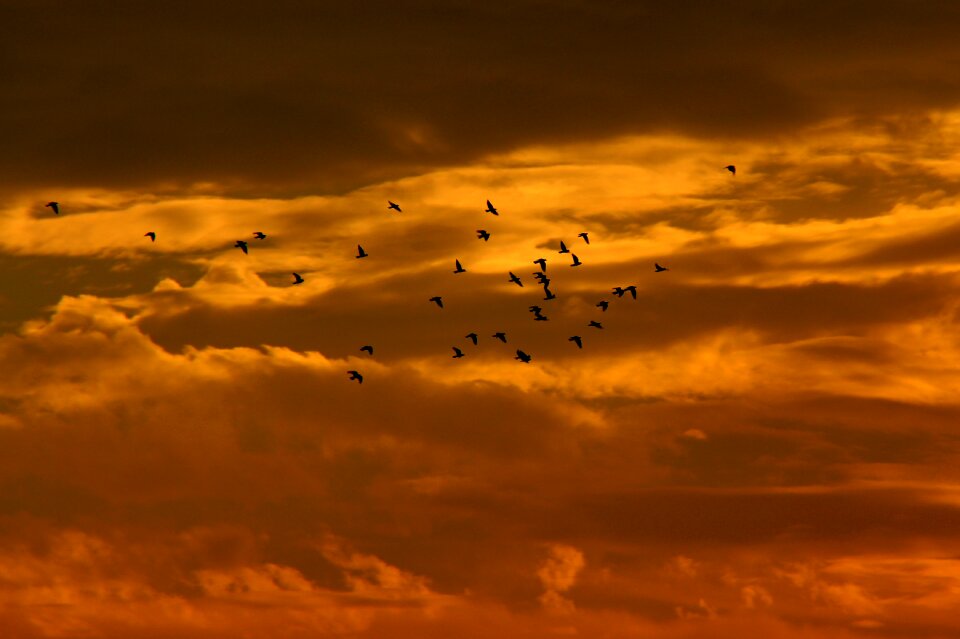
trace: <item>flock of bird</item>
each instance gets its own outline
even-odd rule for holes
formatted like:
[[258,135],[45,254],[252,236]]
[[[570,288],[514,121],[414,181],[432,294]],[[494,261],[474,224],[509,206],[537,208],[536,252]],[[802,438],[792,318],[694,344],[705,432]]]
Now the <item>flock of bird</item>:
[[[532,274],[543,289],[545,302],[557,298],[550,288],[551,280],[547,275],[547,260],[541,257],[531,262],[540,268]],[[637,297],[637,285],[612,288],[612,294],[622,299],[629,292],[635,301]],[[579,257],[569,249],[564,241],[560,240],[558,254],[570,254],[572,261],[569,267],[577,267],[583,264]],[[530,305],[529,310],[533,315],[533,321],[548,321],[548,317],[543,314],[543,308],[538,305]],[[533,357],[518,347],[514,358],[522,363],[530,363]],[[249,254],[249,243],[245,240],[236,240],[233,246],[240,249],[244,254]],[[520,287],[524,286],[522,280],[513,271],[508,271],[508,281]],[[363,384],[363,376],[358,370],[348,370],[349,379]],[[583,349],[583,338],[579,335],[572,335],[567,339],[579,349]],[[477,238],[485,242],[489,241],[491,235],[486,229],[477,229]],[[487,199],[485,212],[499,217],[499,210]],[[440,309],[444,308],[443,297],[438,295],[427,299]],[[457,360],[466,356],[463,350],[456,346],[452,346],[453,353],[452,358]],[[453,274],[461,274],[467,272],[460,260],[456,259]],[[366,258],[370,255],[358,243],[356,259]],[[594,305],[603,312],[607,311],[610,303],[606,300],[601,300]],[[60,212],[59,202],[52,201],[46,204],[57,216]],[[491,337],[507,344],[506,332],[496,332]],[[472,332],[464,336],[476,346],[479,344],[479,336]],[[388,209],[402,214],[402,208],[396,203],[388,200]],[[586,326],[600,330],[604,328],[601,322],[592,319]],[[293,272],[293,285],[303,284],[305,280],[300,274]],[[364,345],[359,350],[373,357],[374,351],[373,345]],[[580,232],[577,237],[581,238],[586,245],[590,244],[589,232]],[[268,236],[261,231],[253,232],[252,237],[258,240],[265,240]],[[670,270],[658,263],[654,263],[654,273],[660,273]],[[155,231],[148,231],[143,235],[155,243],[157,237]],[[736,166],[728,165],[724,169],[736,176]]]

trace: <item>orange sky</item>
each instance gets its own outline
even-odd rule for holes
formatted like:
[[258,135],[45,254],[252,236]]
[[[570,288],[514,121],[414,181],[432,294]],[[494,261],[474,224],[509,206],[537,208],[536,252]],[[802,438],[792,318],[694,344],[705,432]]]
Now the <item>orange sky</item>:
[[[727,4],[563,1],[350,3],[71,2],[0,0],[0,22],[16,26],[0,46],[0,169],[0,635],[6,638],[543,638],[559,636],[672,639],[765,636],[775,639],[960,636],[960,332],[960,154],[959,9],[954,3],[732,2]],[[531,274],[544,256],[557,300],[545,301]],[[562,239],[584,262],[578,269],[557,252]],[[638,299],[612,297],[611,288],[632,284]],[[548,322],[532,322],[531,304],[543,305]],[[534,356],[529,366],[512,359],[518,347]],[[231,246],[247,238],[249,256]]]

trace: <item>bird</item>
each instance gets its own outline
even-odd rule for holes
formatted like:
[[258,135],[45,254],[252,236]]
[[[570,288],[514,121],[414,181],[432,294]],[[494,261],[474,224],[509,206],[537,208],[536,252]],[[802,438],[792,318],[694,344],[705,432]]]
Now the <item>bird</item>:
[[358,253],[355,257],[355,259],[359,259],[364,258],[368,256],[368,253],[365,252],[362,246],[358,244],[357,246],[358,248]]
[[476,347],[478,344],[478,335],[475,333],[471,332],[464,337],[467,338],[471,340]]
[[546,261],[543,257],[538,259],[532,262],[539,265],[542,272],[546,272]]
[[552,281],[550,278],[543,277],[538,279],[538,283],[545,288],[549,286]]
[[156,237],[156,233],[152,231],[151,231],[144,234],[145,237],[150,237],[152,242],[155,241]]
[[543,310],[542,309],[539,305],[533,305],[529,307],[529,311],[535,313],[539,313]]
[[668,271],[669,269],[660,265],[657,263],[655,263],[655,272],[661,272]]
[[487,207],[484,212],[488,212],[494,215],[499,215],[498,210],[494,207],[490,201],[491,200],[487,200],[486,203]]
[[532,358],[530,355],[519,349],[517,349],[515,359],[516,359],[524,363],[530,363]]
[[373,354],[373,350],[374,350],[372,345],[364,345],[366,346],[362,346],[359,350],[368,352],[371,357]]
[[543,272],[538,271],[531,274],[535,277],[534,278],[538,280],[538,282],[542,284],[545,280],[549,280]]
[[481,229],[476,231],[478,239],[481,239],[485,241],[489,241],[490,235],[486,230]]
[[296,285],[303,283],[305,281],[303,277],[301,277],[298,273],[294,272],[292,274],[295,278],[293,283],[291,284]]
[[349,379],[358,381],[358,383],[363,384],[363,377],[358,371],[354,370],[350,370],[346,372],[350,375]]
[[257,239],[263,240],[268,236],[262,232],[258,231],[252,234]]
[[582,349],[582,340],[580,336],[574,335],[576,336],[572,336],[567,340],[574,342],[578,347],[578,348]]
[[635,301],[637,298],[637,290],[635,285],[629,285],[631,286],[624,287],[624,292],[629,291]]
[[537,321],[548,321],[549,318],[539,312],[536,312],[534,316],[534,320]]
[[54,213],[58,215],[59,213],[59,203],[54,201],[53,201],[46,203],[45,207],[50,207],[53,211]]
[[556,296],[549,288],[545,286],[544,291],[546,295],[544,299],[546,301],[551,300],[556,298]]
[[582,232],[578,234],[578,237],[580,237],[584,239],[585,243],[589,245],[590,243],[589,237],[587,232]]
[[622,288],[618,286],[614,288],[612,292],[619,298],[622,298],[626,291]]
[[452,272],[456,274],[462,273],[467,271],[463,268],[459,260],[455,260],[456,266],[456,270]]
[[580,266],[582,263],[579,259],[576,254],[572,254],[573,262],[570,266],[573,267]]
[[599,329],[603,329],[603,327],[601,323],[594,320],[591,320],[588,325],[590,327],[594,327]]
[[402,211],[399,205],[393,202],[388,200],[388,210],[391,209],[395,210],[398,212],[402,212]]
[[244,254],[248,254],[248,245],[246,241],[241,240],[237,240],[234,246],[241,249]]
[[724,167],[726,170],[730,171],[732,175],[736,175],[736,167],[733,165],[728,165]]
[[561,254],[565,254],[571,252],[567,248],[564,242],[561,239],[560,244],[560,248],[559,253]]
[[459,347],[452,347],[453,350],[455,354],[451,357],[454,358],[460,358],[464,357],[464,354]]
[[523,287],[523,285],[521,281],[518,276],[511,272],[509,272],[510,277],[509,281],[510,281],[516,284],[521,287]]
[[606,311],[610,303],[604,300],[601,301],[594,306],[601,308],[604,313]]
[[438,306],[438,307],[442,309],[443,308],[443,304],[441,296],[436,296],[431,298],[427,301],[435,302]]
[[502,332],[498,332],[494,334],[493,333],[492,337],[501,341],[504,343],[507,343],[506,334]]

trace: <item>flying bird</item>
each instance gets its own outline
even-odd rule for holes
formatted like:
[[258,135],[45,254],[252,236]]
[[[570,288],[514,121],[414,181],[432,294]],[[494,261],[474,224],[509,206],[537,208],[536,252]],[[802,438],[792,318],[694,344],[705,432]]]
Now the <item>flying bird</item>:
[[305,280],[298,273],[294,272],[292,274],[294,277],[293,285],[297,285],[303,283]]
[[612,292],[619,298],[622,298],[626,291],[622,288],[618,286],[614,288]]
[[578,348],[582,349],[582,340],[580,336],[574,335],[576,336],[572,336],[567,340],[574,342],[578,347]]
[[464,337],[467,338],[471,340],[476,347],[478,344],[478,335],[475,333],[471,332]]
[[490,201],[491,200],[486,200],[487,207],[484,211],[495,215],[499,215],[498,210],[494,207]]
[[58,215],[59,213],[59,203],[54,201],[53,201],[46,203],[45,207],[50,207],[53,211],[54,213]]
[[538,259],[532,262],[539,265],[542,272],[546,272],[546,261],[543,257]]
[[546,301],[551,300],[556,298],[556,295],[546,286],[545,285],[544,290],[544,291],[546,295],[544,299]]
[[588,325],[590,327],[594,327],[599,329],[603,329],[603,327],[601,323],[594,320],[591,320]]
[[244,254],[248,254],[248,245],[246,241],[241,240],[237,240],[234,246],[241,249]]
[[657,263],[655,263],[655,272],[661,272],[668,271],[669,269],[660,265]]
[[540,313],[542,310],[541,306],[533,305],[529,307],[529,311],[535,313]]
[[145,237],[150,237],[151,241],[155,241],[156,237],[156,233],[152,231],[151,231],[144,234]]
[[540,271],[532,273],[532,274],[537,281],[542,284],[545,280],[549,280],[548,279],[544,273]]
[[358,371],[354,370],[350,370],[346,372],[350,375],[349,379],[358,381],[358,383],[363,384],[363,377]]
[[456,266],[456,270],[452,272],[456,274],[462,273],[467,271],[463,268],[459,260],[455,260]]
[[549,285],[552,281],[551,279],[544,276],[545,277],[538,278],[538,282],[541,286],[548,287]]
[[530,363],[532,358],[530,355],[519,349],[517,349],[515,359],[516,359],[524,363]]
[[268,236],[262,232],[258,231],[252,234],[257,239],[262,240],[266,238]]
[[506,334],[502,332],[498,332],[494,334],[493,333],[492,337],[497,339],[503,342],[503,343],[507,343]]
[[534,320],[537,321],[548,321],[549,318],[539,312],[536,312],[534,316]]
[[733,165],[729,165],[724,167],[726,170],[730,171],[732,175],[736,175],[736,167]]
[[637,290],[635,285],[629,285],[631,286],[624,287],[624,292],[629,291],[635,301],[637,298]]
[[364,258],[368,256],[368,253],[365,252],[362,246],[358,244],[357,246],[358,248],[358,253],[355,257],[355,259],[359,259]]
[[574,267],[581,265],[582,263],[579,259],[576,254],[572,254],[573,262],[573,263],[569,266]]
[[460,358],[464,357],[464,353],[457,347],[452,347],[453,350],[455,354],[451,357],[454,358]]
[[371,345],[364,345],[366,346],[362,346],[359,350],[368,352],[372,357],[373,353],[373,346]]
[[578,234],[578,237],[580,237],[584,239],[585,243],[589,245],[590,243],[589,237],[587,232],[582,232]]
[[604,300],[601,301],[594,306],[601,308],[604,313],[606,311],[610,303]]
[[509,272],[510,277],[509,281],[510,281],[516,284],[521,287],[523,287],[523,285],[521,281],[518,276],[511,272]]
[[428,300],[437,304],[439,308],[443,309],[443,304],[441,296],[437,296],[433,297]]
[[563,241],[561,239],[560,244],[560,248],[559,253],[561,254],[565,254],[570,252]]
[[395,210],[398,212],[402,212],[402,211],[399,205],[393,202],[388,200],[388,210],[391,209]]
[[478,239],[481,239],[485,241],[489,241],[490,235],[486,230],[481,230],[476,231]]

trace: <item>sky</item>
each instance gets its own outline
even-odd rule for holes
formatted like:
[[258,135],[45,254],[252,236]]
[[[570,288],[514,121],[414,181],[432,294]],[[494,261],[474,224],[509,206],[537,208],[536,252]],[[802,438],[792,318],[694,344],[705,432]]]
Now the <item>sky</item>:
[[[960,5],[932,0],[666,2],[581,0],[294,2],[0,0],[0,218],[0,630],[10,639],[314,638],[692,638],[849,639],[960,636],[960,217]],[[532,275],[543,256],[556,300],[545,300]],[[533,322],[530,305],[540,305],[549,321]]]

